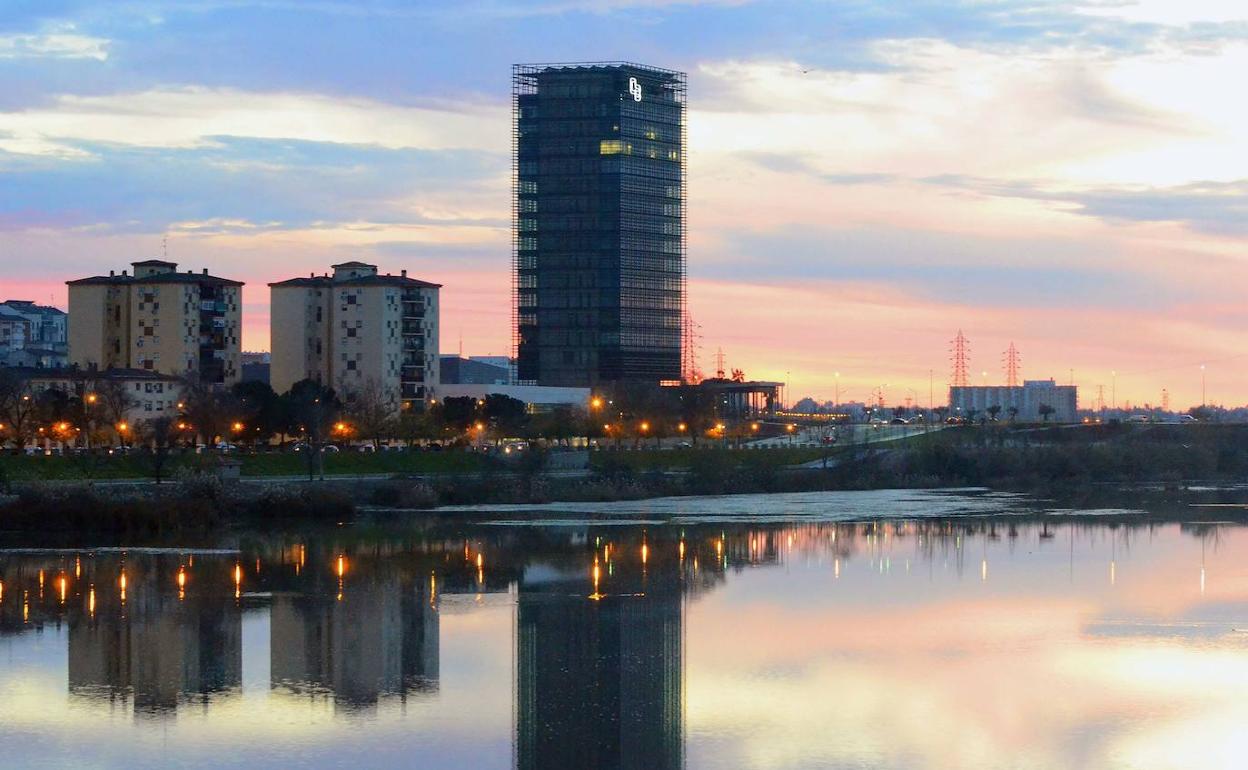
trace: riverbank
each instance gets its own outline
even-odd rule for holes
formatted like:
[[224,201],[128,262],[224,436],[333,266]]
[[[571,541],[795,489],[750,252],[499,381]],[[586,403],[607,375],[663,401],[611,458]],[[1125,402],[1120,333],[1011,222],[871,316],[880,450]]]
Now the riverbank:
[[[1041,496],[1066,506],[1099,508],[1124,495],[1163,500],[1195,486],[1226,487],[1248,480],[1248,426],[1095,426],[1041,429],[973,428],[948,430],[882,446],[862,444],[829,450],[806,450],[745,450],[707,449],[654,452],[601,452],[590,456],[590,468],[572,473],[550,471],[544,455],[535,451],[525,462],[505,464],[479,455],[476,467],[447,461],[461,470],[348,478],[325,482],[287,481],[257,484],[223,482],[212,476],[182,469],[172,484],[11,482],[15,494],[0,506],[0,531],[66,531],[155,534],[177,531],[206,531],[238,523],[259,524],[295,519],[343,521],[362,509],[372,513],[440,508],[595,503],[713,495],[767,494],[885,489],[981,488]],[[1238,504],[1240,495],[1229,494],[1209,498],[1211,504]]]

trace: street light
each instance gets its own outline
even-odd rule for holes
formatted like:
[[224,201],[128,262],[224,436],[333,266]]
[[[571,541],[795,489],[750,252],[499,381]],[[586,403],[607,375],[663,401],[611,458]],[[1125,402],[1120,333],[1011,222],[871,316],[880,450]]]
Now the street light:
[[596,410],[601,408],[603,405],[603,400],[599,397],[593,397],[590,402],[591,408]]

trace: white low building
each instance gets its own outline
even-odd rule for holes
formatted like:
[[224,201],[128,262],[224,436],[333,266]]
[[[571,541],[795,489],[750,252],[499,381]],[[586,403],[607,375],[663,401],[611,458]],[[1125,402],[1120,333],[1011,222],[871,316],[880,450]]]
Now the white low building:
[[587,408],[591,397],[590,388],[523,385],[482,384],[444,384],[437,387],[436,396],[438,400],[459,397],[467,397],[482,399],[489,395],[505,395],[525,403],[530,413],[544,412],[561,407]]

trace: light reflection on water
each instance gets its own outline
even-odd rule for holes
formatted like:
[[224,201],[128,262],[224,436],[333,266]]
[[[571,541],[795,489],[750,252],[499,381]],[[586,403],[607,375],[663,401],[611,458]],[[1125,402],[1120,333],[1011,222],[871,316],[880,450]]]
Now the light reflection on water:
[[404,532],[357,527],[304,535],[247,535],[214,551],[0,551],[0,745],[7,767],[281,766],[565,767],[1242,768],[1248,661],[1248,531],[1235,525],[1044,522],[1014,518],[773,524],[737,522],[531,527],[420,521]]

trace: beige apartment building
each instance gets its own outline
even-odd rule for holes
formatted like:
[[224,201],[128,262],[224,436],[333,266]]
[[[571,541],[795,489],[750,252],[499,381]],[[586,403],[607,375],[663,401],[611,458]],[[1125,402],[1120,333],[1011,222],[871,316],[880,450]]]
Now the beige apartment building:
[[271,353],[270,384],[280,394],[302,379],[311,379],[335,389],[348,403],[372,388],[392,411],[425,405],[439,380],[439,285],[409,278],[405,270],[399,275],[379,274],[376,266],[354,261],[332,266],[333,274],[292,279],[271,284]]
[[69,362],[83,369],[137,369],[196,379],[213,384],[230,385],[239,380],[241,321],[241,282],[212,276],[207,273],[177,272],[177,264],[156,259],[132,263],[133,271],[69,281]]

